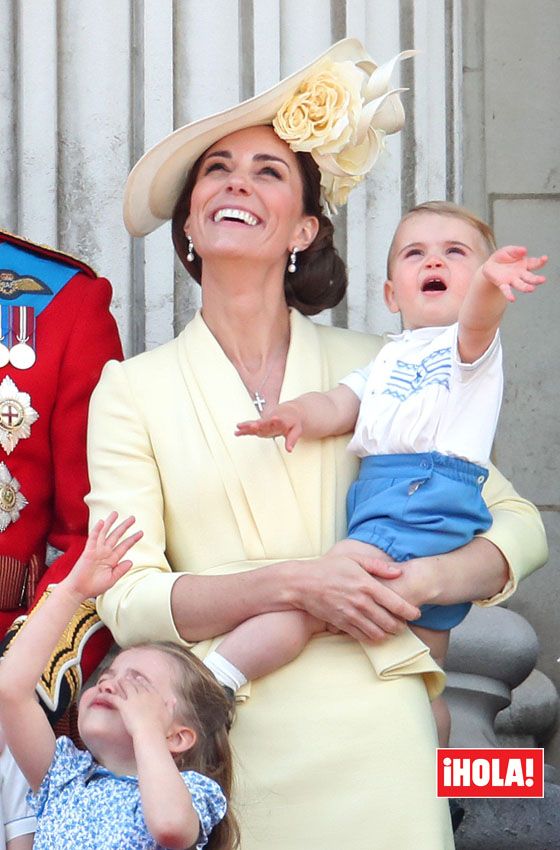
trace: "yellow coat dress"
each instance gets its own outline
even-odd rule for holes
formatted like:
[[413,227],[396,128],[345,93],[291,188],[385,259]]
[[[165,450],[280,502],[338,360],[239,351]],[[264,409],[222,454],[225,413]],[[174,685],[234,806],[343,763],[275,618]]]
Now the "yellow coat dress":
[[[132,553],[134,568],[97,602],[99,611],[120,645],[155,639],[183,642],[173,623],[170,600],[172,585],[182,572],[207,575],[238,572],[287,559],[318,557],[345,534],[345,494],[357,471],[357,460],[346,452],[347,437],[300,442],[292,454],[285,453],[282,441],[234,437],[235,423],[256,416],[253,404],[237,373],[198,313],[176,340],[123,363],[108,363],[92,400],[88,443],[91,489],[88,499],[92,522],[116,509],[122,517],[133,513],[145,534]],[[318,635],[294,662],[246,687],[231,736],[236,762],[235,810],[241,824],[243,850],[450,850],[453,845],[446,802],[435,797],[435,733],[428,697],[440,690],[442,675],[423,645],[410,631],[377,647],[367,648],[345,635]],[[315,324],[292,310],[290,343],[281,401],[312,390],[327,390],[351,369],[368,362],[383,343],[380,339]],[[488,537],[507,555],[512,577],[500,598],[512,592],[518,578],[544,561],[547,549],[536,509],[517,496],[507,481],[493,470],[484,494],[495,515]],[[216,640],[198,643],[194,650],[203,657]]]

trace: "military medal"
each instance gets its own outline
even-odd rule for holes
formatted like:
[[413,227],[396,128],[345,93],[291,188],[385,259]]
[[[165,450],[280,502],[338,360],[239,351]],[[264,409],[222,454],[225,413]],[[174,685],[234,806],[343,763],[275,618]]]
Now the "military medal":
[[29,394],[20,391],[10,377],[6,376],[0,385],[0,445],[9,455],[21,439],[29,438],[31,431],[31,425],[39,418],[39,414],[32,408]]
[[0,304],[0,369],[9,363],[9,348],[7,344],[9,336],[10,327],[9,318],[9,308]]
[[28,504],[27,500],[20,491],[20,484],[11,474],[8,468],[4,462],[0,462],[0,533],[4,532],[10,523],[14,523],[19,519],[21,510]]
[[15,368],[23,370],[31,368],[34,365],[36,358],[34,347],[35,329],[35,316],[33,307],[19,306],[20,307],[10,307],[12,342],[15,338],[16,342],[10,349],[9,356],[9,361]]

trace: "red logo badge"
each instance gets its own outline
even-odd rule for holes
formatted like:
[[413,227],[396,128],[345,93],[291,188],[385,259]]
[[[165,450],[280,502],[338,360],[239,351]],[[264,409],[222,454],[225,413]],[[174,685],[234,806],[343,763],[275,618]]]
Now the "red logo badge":
[[518,748],[476,748],[470,749],[442,748],[437,750],[437,793],[439,797],[544,797],[544,750],[539,748],[524,749]]

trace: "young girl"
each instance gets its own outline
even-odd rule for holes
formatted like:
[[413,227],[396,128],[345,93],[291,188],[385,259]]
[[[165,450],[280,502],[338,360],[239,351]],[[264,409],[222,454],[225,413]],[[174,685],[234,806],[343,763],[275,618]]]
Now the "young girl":
[[[360,475],[348,494],[348,538],[334,547],[340,555],[350,554],[365,543],[378,548],[379,558],[400,561],[447,552],[462,546],[489,527],[492,520],[481,495],[501,403],[502,377],[499,325],[508,301],[514,301],[512,289],[530,293],[546,279],[533,273],[544,265],[547,257],[529,258],[524,248],[513,246],[497,250],[491,228],[467,210],[448,202],[426,202],[403,216],[389,252],[385,299],[390,310],[401,314],[403,333],[395,336],[366,368],[350,374],[328,393],[311,393],[277,406],[259,420],[239,424],[237,435],[284,436],[287,451],[291,451],[300,437],[315,439],[355,431],[349,449],[362,458]],[[324,631],[325,625],[301,611],[269,613],[245,622],[227,636],[206,661],[217,677],[235,690],[248,678],[258,678],[295,657],[314,633]],[[465,618],[471,603],[449,606],[423,605],[422,616],[411,625],[441,665],[445,659],[450,629]],[[447,745],[450,721],[447,708],[440,697],[433,704],[441,745]],[[390,584],[398,593],[399,571]]]
[[131,561],[122,559],[143,533],[124,536],[135,520],[131,517],[112,529],[118,515],[114,513],[94,526],[83,552],[68,577],[54,587],[47,599],[34,611],[0,666],[0,718],[11,751],[34,792],[31,796],[38,819],[34,848],[48,850],[64,846],[100,850],[141,850],[201,848],[228,850],[236,845],[236,826],[227,808],[232,779],[232,766],[227,734],[230,716],[230,702],[211,674],[192,654],[173,644],[142,644],[121,651],[101,674],[96,685],[85,691],[79,704],[78,729],[88,751],[79,751],[67,737],[56,738],[34,695],[35,684],[56,643],[79,604],[107,590],[131,567]]

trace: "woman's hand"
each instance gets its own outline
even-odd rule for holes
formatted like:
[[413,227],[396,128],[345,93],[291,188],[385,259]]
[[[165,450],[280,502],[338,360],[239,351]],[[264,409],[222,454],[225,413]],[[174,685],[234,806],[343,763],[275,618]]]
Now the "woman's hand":
[[444,554],[416,558],[399,564],[401,575],[393,581],[386,584],[414,605],[433,604],[446,605],[490,598],[502,591],[509,579],[509,571],[508,564],[504,556],[494,543],[483,537],[475,537],[471,542],[460,548]]
[[433,601],[436,594],[438,585],[437,576],[437,559],[446,556],[435,556],[413,559],[399,564],[400,574],[388,580],[380,575],[379,581],[412,605],[419,607]]
[[342,555],[350,557],[364,557],[384,561],[388,563],[392,563],[395,568],[391,573],[390,578],[396,578],[402,571],[396,564],[393,558],[380,548],[374,545],[350,538],[346,538],[336,543],[328,550],[327,555]]
[[344,545],[338,544],[323,557],[312,561],[300,563],[300,598],[296,600],[296,606],[327,623],[330,631],[343,631],[358,640],[380,642],[403,631],[407,622],[420,616],[421,611],[391,588],[401,574],[400,567],[378,557],[366,554],[368,549],[375,551],[374,547],[354,541],[348,541],[353,547],[352,555],[339,554]]

